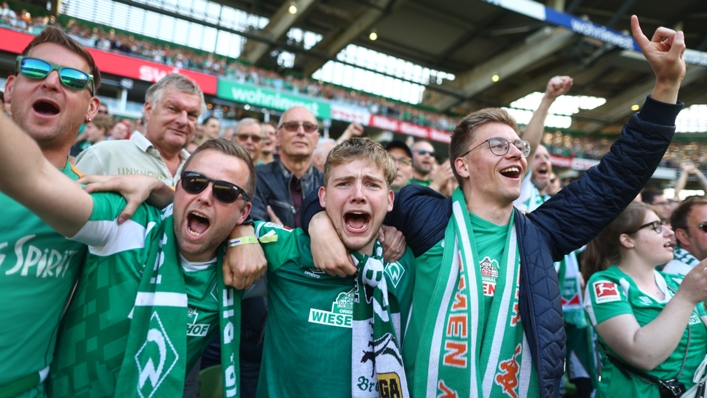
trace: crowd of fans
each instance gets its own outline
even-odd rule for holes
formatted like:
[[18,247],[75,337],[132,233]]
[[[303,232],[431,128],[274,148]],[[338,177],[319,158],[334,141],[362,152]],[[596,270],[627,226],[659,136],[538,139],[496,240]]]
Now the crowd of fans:
[[[707,312],[702,303],[707,300],[707,202],[702,196],[671,203],[660,190],[645,189],[673,134],[677,94],[685,69],[677,57],[645,56],[656,72],[656,89],[639,114],[632,117],[603,166],[583,174],[581,183],[563,188],[553,170],[550,154],[594,159],[605,155],[612,140],[542,132],[551,103],[571,90],[572,77],[559,75],[549,80],[544,98],[520,137],[507,111],[491,107],[474,113],[453,135],[449,154],[455,171],[431,143],[392,141],[384,147],[363,136],[364,127],[352,122],[337,142],[321,140],[317,118],[306,108],[294,106],[283,113],[277,125],[246,117],[230,128],[213,116],[200,114],[205,102],[199,85],[180,73],[170,73],[148,88],[142,120],[114,118],[86,87],[70,86],[47,69],[42,77],[24,65],[8,81],[12,96],[9,119],[0,112],[0,153],[10,169],[0,179],[2,216],[13,226],[0,237],[8,260],[18,264],[0,276],[0,297],[8,299],[35,288],[7,311],[25,334],[15,333],[23,355],[12,352],[0,384],[24,393],[46,382],[50,396],[75,396],[90,382],[92,395],[124,396],[145,381],[141,363],[153,363],[146,343],[184,335],[184,319],[190,319],[187,338],[169,344],[179,365],[164,384],[148,386],[165,396],[198,397],[200,370],[213,369],[240,397],[273,396],[284,387],[291,396],[349,396],[364,381],[370,389],[390,383],[407,397],[404,361],[417,367],[440,363],[438,352],[457,343],[435,337],[445,324],[425,322],[432,315],[447,323],[448,337],[472,334],[484,342],[459,357],[444,355],[446,363],[415,384],[446,392],[488,388],[489,395],[557,396],[563,364],[578,396],[679,396],[699,380],[707,365]],[[59,28],[49,26],[22,54],[69,69],[85,65],[99,78],[90,55]],[[72,182],[80,173],[118,177],[113,180],[153,186],[149,202],[125,217],[125,201],[112,194],[91,195]],[[208,56],[188,61],[182,52],[151,49],[160,62],[201,62],[239,79],[296,87],[295,80]],[[693,173],[706,189],[707,178],[695,167],[705,162],[701,144],[672,144],[662,163],[683,167],[678,187]],[[51,131],[35,121],[47,108],[31,102],[33,94],[52,85],[61,93]],[[146,55],[112,34],[97,34],[92,46]],[[224,283],[244,290],[268,271],[267,298],[236,295]],[[644,54],[665,53],[665,46],[679,49],[680,34],[665,30],[655,49],[640,41]],[[22,260],[24,243],[41,233],[48,249],[28,248],[36,261]],[[402,192],[388,220],[401,231],[380,227],[395,197],[387,188]],[[30,301],[57,316],[40,318],[19,305]],[[324,371],[350,367],[353,372],[332,372],[327,389],[314,388]],[[300,80],[310,96],[339,89]],[[67,283],[61,282],[54,257],[65,255]],[[81,27],[71,25],[69,34],[89,47]],[[326,260],[343,259],[344,267],[318,263],[323,245]],[[323,207],[311,221],[308,238],[295,228],[308,226],[317,203]],[[244,262],[261,270],[240,279]],[[330,321],[313,316],[323,304]],[[98,339],[112,350],[93,350]],[[29,362],[32,369],[13,369],[21,361]],[[261,265],[253,249],[266,251]],[[64,151],[73,143],[71,166]],[[424,192],[422,201],[407,192]],[[647,123],[655,115],[666,123]],[[479,312],[466,303],[484,304]],[[395,374],[386,381],[376,375]]]
[[[113,31],[105,32],[98,28],[89,29],[73,20],[64,28],[71,37],[84,46],[123,53],[180,68],[193,69],[223,76],[241,82],[297,93],[364,108],[373,113],[425,126],[451,131],[460,119],[419,109],[415,107],[358,91],[288,74],[281,71],[268,70],[216,55],[197,52],[185,47],[172,47],[134,38]],[[600,160],[609,149],[613,142],[612,138],[581,137],[556,132],[545,134],[543,142],[551,155]],[[707,169],[707,143],[679,141],[672,143],[661,164],[662,167],[677,168],[685,161],[693,162],[698,169]],[[14,28],[37,33],[56,20],[52,17],[33,17],[24,9],[18,12],[12,11],[4,1],[0,13],[0,25],[9,25]],[[122,119],[121,122],[130,126],[130,131],[138,130],[135,120]],[[107,137],[112,137],[109,130]]]

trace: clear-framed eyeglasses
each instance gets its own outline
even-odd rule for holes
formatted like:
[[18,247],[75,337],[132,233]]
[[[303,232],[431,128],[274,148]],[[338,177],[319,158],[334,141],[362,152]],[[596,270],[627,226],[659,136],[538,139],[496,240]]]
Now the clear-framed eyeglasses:
[[522,140],[518,140],[511,142],[503,138],[499,137],[494,137],[487,140],[472,148],[460,156],[461,157],[465,156],[472,151],[487,143],[492,153],[497,156],[504,156],[508,153],[511,144],[515,146],[521,153],[522,157],[527,157],[530,152],[530,145],[528,141]]

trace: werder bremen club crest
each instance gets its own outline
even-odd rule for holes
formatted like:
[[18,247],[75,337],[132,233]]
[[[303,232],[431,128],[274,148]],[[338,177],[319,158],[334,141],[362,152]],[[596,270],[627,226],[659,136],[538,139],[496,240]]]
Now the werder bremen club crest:
[[153,397],[166,377],[170,373],[177,363],[179,356],[171,342],[165,329],[157,313],[153,312],[149,325],[149,329],[146,340],[135,356],[139,376],[137,389],[139,397],[144,398]]

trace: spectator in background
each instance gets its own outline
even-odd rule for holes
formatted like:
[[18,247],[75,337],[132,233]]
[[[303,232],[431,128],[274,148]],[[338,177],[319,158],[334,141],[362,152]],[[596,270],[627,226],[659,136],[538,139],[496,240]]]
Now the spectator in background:
[[125,140],[130,138],[130,126],[126,122],[122,121],[117,121],[119,122],[115,122],[110,130],[108,140]]
[[209,139],[218,138],[220,130],[220,120],[213,116],[209,116],[202,122],[203,136],[203,142]]
[[254,166],[258,164],[258,160],[262,149],[264,139],[262,129],[259,120],[252,118],[245,118],[240,120],[237,126],[234,136],[234,141],[245,148],[248,152]]
[[262,151],[260,157],[259,161],[263,164],[271,163],[274,159],[275,152],[277,148],[278,143],[277,132],[276,126],[273,125],[271,120],[271,122],[267,122],[261,123],[261,127],[263,131],[265,138]]
[[318,125],[315,117],[307,108],[296,106],[287,110],[281,117],[277,132],[280,145],[280,158],[270,163],[256,168],[258,183],[251,213],[253,219],[271,221],[285,225],[292,228],[300,226],[299,211],[303,199],[312,194],[316,195],[317,190],[322,184],[324,174],[312,165],[312,155],[319,139]]
[[413,177],[410,183],[412,183],[424,186],[429,186],[431,182],[431,173],[433,170],[436,162],[435,157],[435,151],[433,146],[427,141],[419,141],[413,144],[412,148],[413,158]]
[[403,141],[397,140],[393,140],[384,147],[394,161],[396,168],[396,178],[391,184],[391,188],[394,192],[398,192],[400,189],[408,184],[412,178],[413,174],[412,157],[412,153],[410,149]]
[[109,115],[110,117],[109,109],[108,111],[108,106],[104,103],[102,103],[99,105],[98,114]]
[[337,145],[337,141],[329,138],[320,138],[316,147],[313,153],[312,160],[313,165],[318,169],[324,173],[324,165],[326,161],[328,155],[331,150]]
[[7,2],[3,2],[0,11],[0,22],[6,24],[14,26],[16,21],[17,17],[16,13],[10,8]]
[[203,93],[197,84],[185,76],[178,74],[168,74],[147,90],[145,103],[143,111],[147,122],[145,135],[134,133],[129,140],[109,141],[91,147],[82,153],[77,160],[77,167],[86,173],[103,175],[114,174],[140,174],[153,176],[168,185],[174,187],[179,179],[181,169],[189,154],[184,148],[193,136],[198,118],[205,110]]
[[668,226],[670,226],[670,222],[671,208],[669,201],[666,199],[662,190],[652,189],[646,189],[641,192],[642,201],[653,206],[663,222]]
[[224,129],[223,132],[222,138],[227,139],[225,140],[233,141],[235,130],[233,127],[228,127]]
[[111,117],[98,113],[93,119],[89,119],[85,125],[83,133],[79,138],[79,141],[73,145],[70,152],[70,156],[78,156],[81,152],[95,144],[106,140],[107,135],[111,127]]
[[670,221],[675,233],[677,243],[673,255],[673,260],[668,263],[663,270],[665,273],[681,275],[685,275],[701,261],[707,258],[707,198],[698,196],[686,199],[672,214]]

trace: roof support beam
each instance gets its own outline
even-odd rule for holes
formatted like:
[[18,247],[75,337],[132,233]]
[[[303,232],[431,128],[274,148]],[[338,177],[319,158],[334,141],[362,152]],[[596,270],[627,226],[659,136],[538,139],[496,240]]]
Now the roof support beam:
[[[468,99],[494,84],[490,78],[494,75],[499,75],[502,80],[539,61],[574,42],[578,38],[572,32],[563,28],[552,28],[546,27],[528,37],[524,43],[503,53],[480,65],[462,74],[458,74],[453,84],[457,86]],[[456,98],[445,96],[431,96],[426,105],[430,105],[441,111],[445,111],[459,102]]]
[[[408,0],[373,0],[367,4],[371,6],[366,10],[342,32],[330,38],[319,43],[314,49],[325,54],[328,58],[333,58],[354,39],[369,29],[385,15],[385,10],[396,8]],[[309,57],[303,65],[303,73],[308,77],[325,64],[325,61],[319,58],[315,58]]]
[[[581,129],[589,134],[596,133],[606,126],[611,124],[627,116],[632,112],[630,107],[635,104],[642,104],[646,96],[651,93],[655,84],[654,79],[651,78],[645,82],[633,87],[617,97],[611,99],[601,106],[590,111],[585,112],[581,112],[577,115],[581,117],[585,117],[595,120],[582,126]],[[703,80],[707,75],[707,67],[699,66],[689,66],[682,84],[683,87],[696,81]]]
[[[283,3],[270,19],[268,24],[265,28],[261,30],[260,34],[274,41],[279,40],[293,25],[317,0],[298,0],[297,3],[298,10],[296,14],[289,14],[289,7],[293,4],[287,1]],[[257,64],[268,51],[270,48],[270,44],[260,41],[248,40],[243,47],[243,58],[253,64]]]

